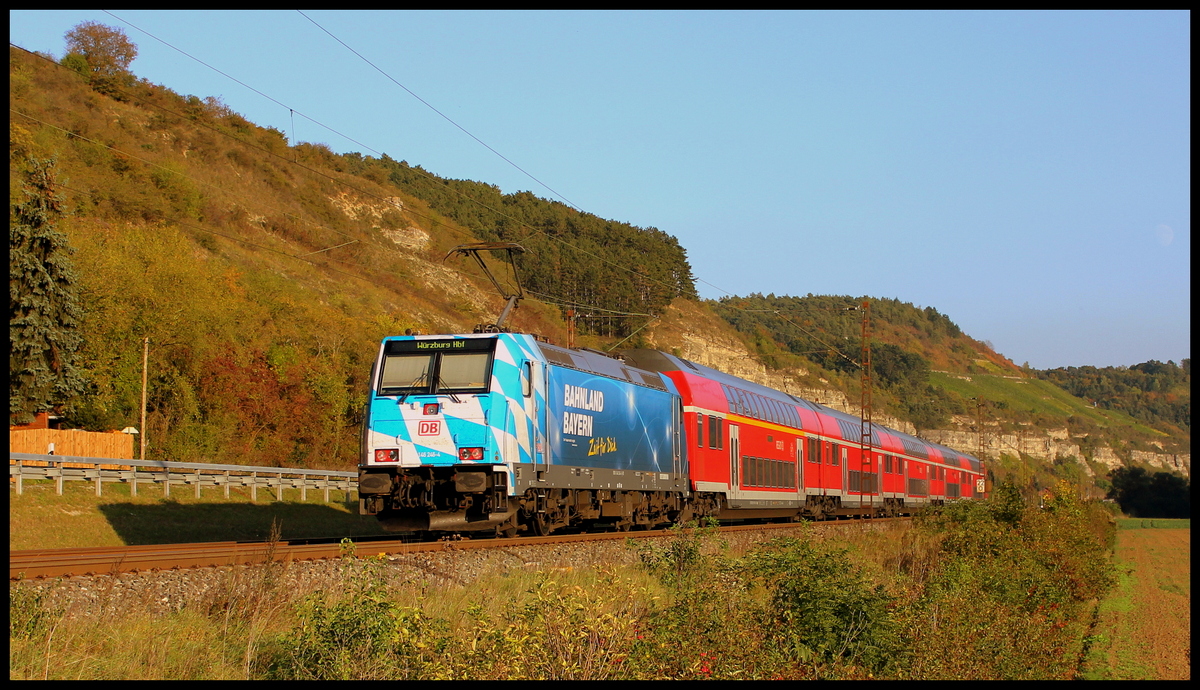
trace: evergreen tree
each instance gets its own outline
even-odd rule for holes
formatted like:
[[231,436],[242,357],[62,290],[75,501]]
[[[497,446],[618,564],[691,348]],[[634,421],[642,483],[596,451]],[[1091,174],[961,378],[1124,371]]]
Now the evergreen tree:
[[11,204],[10,221],[10,423],[28,423],[34,414],[68,402],[82,391],[83,382],[74,362],[83,340],[78,331],[82,314],[77,295],[77,279],[70,260],[71,249],[65,235],[56,228],[64,214],[64,201],[59,193],[54,161],[29,158],[19,202]]

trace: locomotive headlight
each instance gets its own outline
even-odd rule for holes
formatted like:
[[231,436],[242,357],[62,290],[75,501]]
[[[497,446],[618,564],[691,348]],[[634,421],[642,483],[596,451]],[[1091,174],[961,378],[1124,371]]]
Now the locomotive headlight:
[[376,449],[374,452],[374,462],[399,462],[398,449]]
[[463,461],[481,461],[483,458],[483,448],[479,447],[468,447],[459,449],[459,458]]
[[434,415],[438,414],[439,410],[439,403],[427,403],[423,405],[423,415]]

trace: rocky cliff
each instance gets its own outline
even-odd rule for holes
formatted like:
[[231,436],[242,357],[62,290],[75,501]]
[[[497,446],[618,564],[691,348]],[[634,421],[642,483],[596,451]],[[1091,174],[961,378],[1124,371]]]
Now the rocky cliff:
[[[803,382],[814,378],[803,369],[768,370],[750,351],[732,328],[688,302],[676,300],[646,337],[647,344],[697,363],[807,399],[853,415],[859,415],[859,400],[850,400],[838,389],[808,386]],[[965,416],[955,416],[949,429],[921,431],[921,438],[975,455],[995,459],[1004,454],[1012,456],[1024,455],[1049,463],[1058,458],[1074,458],[1090,477],[1096,473],[1085,459],[1110,469],[1135,464],[1179,472],[1190,478],[1190,454],[1155,453],[1135,450],[1120,452],[1106,446],[1082,446],[1064,429],[1044,429],[1029,427],[1017,432],[1002,431],[998,423],[985,424],[981,435],[974,430],[974,420]],[[917,434],[912,424],[886,415],[874,414],[874,422],[911,434]]]

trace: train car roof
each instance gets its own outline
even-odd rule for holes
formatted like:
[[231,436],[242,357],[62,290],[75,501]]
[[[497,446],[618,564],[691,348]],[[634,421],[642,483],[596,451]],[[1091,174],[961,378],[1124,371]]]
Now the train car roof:
[[800,398],[757,383],[728,374],[660,351],[648,349],[623,350],[622,354],[628,362],[640,368],[658,372],[681,371],[698,375],[728,386],[748,391],[781,402],[793,404],[807,402]]

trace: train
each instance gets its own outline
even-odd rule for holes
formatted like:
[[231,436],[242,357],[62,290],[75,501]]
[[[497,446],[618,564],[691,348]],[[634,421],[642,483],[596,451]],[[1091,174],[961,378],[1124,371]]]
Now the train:
[[987,498],[986,467],[976,457],[657,350],[631,349],[612,353],[557,346],[529,333],[484,332],[467,334],[390,336],[383,338],[372,371],[362,433],[358,485],[361,515],[375,515],[385,531],[510,536],[520,533],[543,536],[559,530],[630,530],[714,518],[721,521],[789,520],[902,515],[928,504]]

